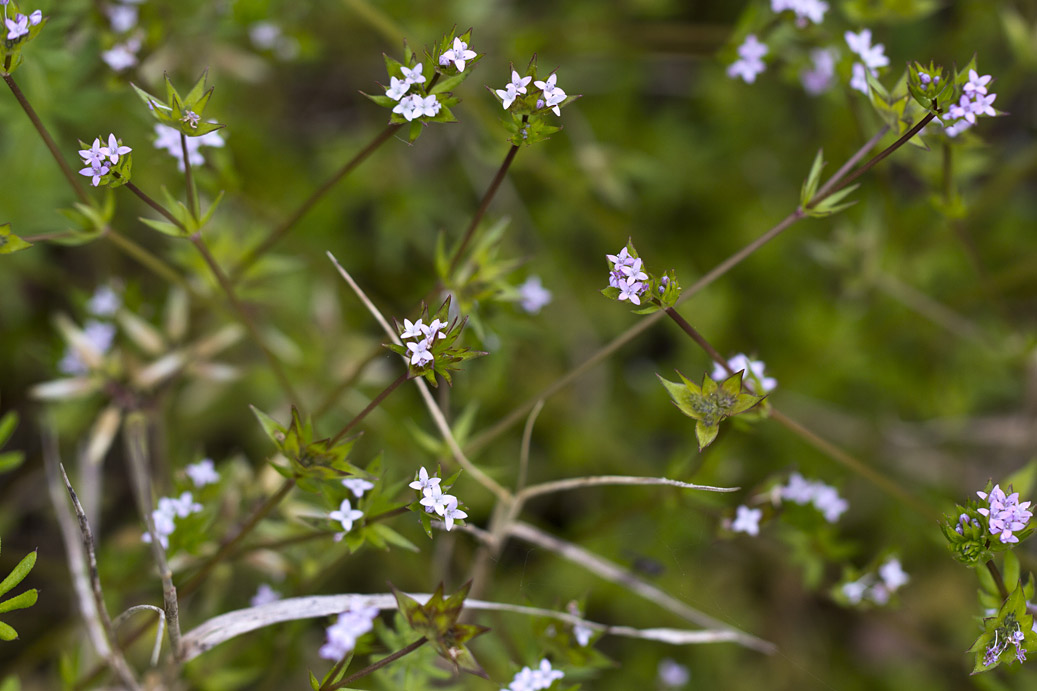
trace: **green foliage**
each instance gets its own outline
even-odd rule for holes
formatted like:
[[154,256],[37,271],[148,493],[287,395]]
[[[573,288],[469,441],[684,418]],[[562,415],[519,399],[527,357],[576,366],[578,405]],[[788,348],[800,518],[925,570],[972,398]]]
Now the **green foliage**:
[[696,385],[677,371],[682,383],[671,382],[657,375],[673,402],[683,413],[696,421],[696,435],[700,450],[711,444],[717,437],[720,423],[724,420],[744,412],[761,402],[765,397],[746,393],[742,387],[742,379],[744,372],[740,371],[727,378],[719,385],[707,374],[703,374],[703,382],[701,386]]
[[429,640],[437,652],[457,670],[485,678],[489,678],[464,643],[490,630],[482,626],[458,623],[465,599],[471,587],[471,580],[459,590],[447,598],[443,597],[444,586],[441,582],[425,606],[390,585],[400,611],[414,631]]
[[0,254],[9,254],[31,247],[33,244],[28,242],[11,232],[10,224],[0,224]]
[[[8,27],[3,27],[4,34],[0,42],[0,73],[10,74],[21,65],[23,58],[21,52],[24,47],[38,36],[48,21],[50,17],[42,17],[38,23],[28,22],[28,33],[12,40],[8,38]],[[18,4],[15,0],[10,0],[4,9],[4,17],[12,20],[19,14],[30,14],[35,10],[29,10],[28,13],[21,11]]]
[[[2,597],[15,587],[29,574],[36,562],[37,554],[35,550],[23,558],[5,578],[0,583],[0,597]],[[0,614],[33,606],[37,601],[38,594],[35,588],[8,599],[0,601]],[[15,629],[4,622],[0,622],[0,641],[11,641],[16,639],[18,635]]]
[[994,670],[1002,663],[1013,663],[1017,661],[1019,651],[1032,652],[1037,651],[1037,634],[1033,630],[1033,615],[1029,613],[1024,585],[1020,580],[1015,586],[997,612],[996,616],[988,617],[983,620],[983,632],[968,651],[976,654],[972,674]]
[[[460,371],[460,364],[465,361],[486,355],[488,353],[457,345],[457,341],[467,322],[467,317],[451,319],[449,315],[452,297],[448,296],[435,313],[430,316],[427,306],[422,304],[419,320],[425,322],[426,327],[438,321],[442,325],[430,339],[429,351],[433,358],[430,362],[414,364],[410,362],[410,351],[406,345],[384,344],[385,347],[406,358],[408,362],[408,379],[424,377],[428,383],[434,387],[438,387],[437,374],[445,380],[448,385],[452,384],[452,372]],[[396,328],[401,333],[405,332],[396,321]]]
[[[12,410],[0,417],[0,450],[4,447],[10,439],[18,425],[19,417],[16,411]],[[4,452],[0,452],[0,473],[8,472],[16,469],[25,461],[25,454],[21,451],[8,451]]]
[[154,118],[159,122],[180,132],[184,135],[191,137],[201,136],[225,127],[223,124],[201,120],[215,87],[206,88],[208,69],[199,78],[186,96],[181,97],[170,80],[168,74],[164,75],[166,90],[166,99],[162,100],[152,95],[133,84],[131,85],[139,97],[145,104]]

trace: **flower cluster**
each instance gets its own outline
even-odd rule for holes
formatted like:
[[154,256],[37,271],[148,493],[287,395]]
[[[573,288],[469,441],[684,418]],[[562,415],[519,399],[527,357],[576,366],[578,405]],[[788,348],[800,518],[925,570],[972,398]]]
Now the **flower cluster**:
[[824,15],[829,8],[829,4],[820,0],[771,0],[772,11],[779,13],[786,10],[789,10],[795,13],[797,25],[803,27],[807,25],[808,21],[819,25],[823,20]]
[[[527,110],[534,113],[546,109],[553,111],[559,117],[561,113],[561,105],[569,98],[567,93],[557,85],[557,75],[553,73],[545,80],[535,80],[535,64],[531,63],[528,73],[524,76],[520,75],[516,70],[512,69],[510,82],[502,89],[493,90],[505,110],[510,109],[515,102],[521,98],[521,102],[525,107],[517,110]],[[538,92],[529,93],[528,85],[531,81]]]
[[[155,148],[166,151],[177,160],[178,169],[183,173],[186,169],[183,154],[183,147],[179,130],[160,124],[155,124],[154,129],[156,137],[154,144]],[[186,138],[187,159],[192,167],[203,165],[206,161],[200,151],[200,147],[223,147],[226,142],[219,131],[213,131],[201,136]]]
[[840,588],[840,593],[850,604],[857,605],[866,600],[880,606],[889,603],[890,596],[910,580],[898,559],[892,558],[885,561],[878,569],[876,574],[870,573],[845,583]]
[[[117,174],[121,174],[128,166],[128,157],[124,156],[132,151],[130,147],[122,145],[112,132],[107,141],[107,146],[101,146],[101,138],[95,138],[91,147],[79,150],[79,154],[85,167],[79,171],[80,174],[91,178],[91,182],[94,187],[98,186],[103,178],[114,170]],[[115,167],[120,161],[120,157],[125,157],[124,164],[115,171]]]
[[137,54],[142,46],[142,41],[139,35],[133,35],[137,27],[139,18],[139,10],[137,6],[142,0],[124,0],[124,4],[114,3],[108,4],[105,9],[112,32],[121,37],[121,41],[101,53],[102,60],[115,72],[122,72],[137,65],[139,61]]
[[976,117],[981,115],[996,116],[997,112],[992,106],[997,94],[988,93],[987,86],[993,78],[989,75],[980,76],[975,69],[970,69],[968,75],[968,81],[964,84],[959,101],[948,109],[948,113],[943,119],[950,124],[945,129],[946,133],[953,138],[976,123]]
[[1009,615],[1004,626],[998,627],[992,641],[984,650],[983,665],[988,667],[997,664],[1001,656],[1011,644],[1015,647],[1015,659],[1021,663],[1026,661],[1024,642],[1025,634],[1020,625],[1013,615]]
[[221,478],[215,469],[213,460],[208,457],[197,463],[189,465],[184,470],[196,488],[200,488],[210,484],[217,484]]
[[[757,394],[767,394],[776,388],[778,382],[774,378],[765,376],[765,362],[757,360],[752,360],[744,354],[740,353],[728,360],[727,364],[732,372],[744,371],[745,375],[743,379],[746,388],[750,391]],[[728,378],[727,370],[718,363],[714,363],[714,368],[710,376],[715,380],[719,381]]]
[[641,305],[641,297],[648,289],[648,275],[642,269],[642,260],[630,253],[628,248],[624,247],[617,255],[605,255],[611,264],[609,279],[609,286],[619,290],[618,301],[628,300],[635,305]]
[[467,518],[468,514],[459,508],[458,498],[453,495],[444,493],[441,483],[442,479],[436,475],[430,477],[425,467],[421,467],[416,479],[408,485],[422,495],[419,502],[424,508],[425,512],[430,514],[434,513],[443,519],[447,531],[451,530],[455,521]]
[[377,616],[379,611],[377,607],[366,607],[360,599],[356,598],[351,603],[348,609],[340,614],[336,622],[327,628],[326,633],[327,639],[325,643],[319,650],[319,656],[325,659],[336,660],[342,659],[354,649],[358,638],[371,631],[373,627],[373,621]]
[[16,13],[13,19],[6,16],[6,6],[4,22],[7,30],[6,41],[17,41],[24,37],[29,35],[31,26],[38,26],[43,20],[42,10],[36,10],[27,15],[20,13]]
[[839,518],[849,507],[848,502],[840,496],[835,488],[818,481],[808,481],[799,472],[794,472],[789,477],[788,484],[777,488],[780,499],[784,501],[790,501],[799,505],[811,504],[822,513],[828,522],[835,523]]
[[988,508],[979,508],[978,512],[988,518],[988,527],[990,534],[998,536],[1001,543],[1018,543],[1019,539],[1014,533],[1024,530],[1033,513],[1028,509],[1032,502],[1019,503],[1019,495],[1016,491],[1007,496],[1000,486],[996,484],[990,492],[977,492],[978,496],[988,502]]
[[445,338],[444,328],[448,325],[437,318],[427,325],[423,323],[423,319],[418,319],[414,322],[404,318],[404,325],[399,337],[403,340],[408,353],[409,360],[411,367],[424,368],[434,363],[434,356],[431,350],[437,339]]
[[844,37],[851,51],[859,57],[860,61],[854,63],[852,67],[851,87],[863,93],[868,94],[869,90],[867,82],[866,71],[873,76],[877,76],[877,68],[889,66],[889,59],[884,53],[884,44],[871,44],[872,35],[870,29],[863,29],[859,33],[845,32]]
[[768,52],[768,47],[757,39],[756,34],[749,34],[737,50],[739,59],[728,67],[727,75],[732,78],[740,77],[747,83],[753,83],[758,75],[765,70],[765,65],[762,59]]
[[754,509],[744,505],[739,505],[736,510],[736,516],[730,525],[730,530],[734,532],[739,532],[754,536],[759,535],[759,522],[762,517],[762,509]]
[[339,522],[344,532],[337,533],[334,537],[334,541],[341,541],[346,534],[352,530],[355,521],[359,521],[363,516],[363,512],[352,508],[351,503],[349,499],[343,499],[338,510],[330,511],[328,517],[330,519]]
[[[168,549],[169,545],[168,538],[175,530],[175,519],[187,517],[202,510],[202,505],[194,501],[192,492],[183,492],[179,498],[161,497],[158,502],[158,506],[152,513],[155,534],[163,548]],[[145,532],[142,537],[142,541],[146,543],[152,543],[151,532]]]
[[553,670],[550,662],[545,658],[540,661],[538,668],[523,667],[516,675],[505,691],[536,691],[550,688],[555,681],[564,678],[564,673],[558,670]]

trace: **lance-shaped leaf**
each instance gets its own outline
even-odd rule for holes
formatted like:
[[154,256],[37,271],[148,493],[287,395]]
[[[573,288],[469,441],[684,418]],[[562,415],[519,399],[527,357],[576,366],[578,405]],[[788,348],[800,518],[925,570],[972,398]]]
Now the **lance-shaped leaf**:
[[422,605],[390,584],[391,589],[396,599],[400,611],[414,630],[430,641],[440,656],[451,662],[455,669],[488,679],[488,676],[465,645],[470,640],[488,631],[486,627],[457,623],[472,582],[468,581],[462,588],[447,598],[443,597],[444,586],[441,582],[426,604]]
[[[29,574],[36,562],[37,555],[35,550],[23,558],[0,584],[0,596],[2,596],[18,585]],[[36,603],[38,594],[36,589],[31,589],[5,601],[0,602],[0,614],[15,610],[30,607]],[[10,641],[16,639],[18,635],[14,628],[0,621],[0,640]]]
[[700,451],[714,441],[718,433],[720,423],[725,419],[746,411],[759,403],[765,397],[745,393],[742,388],[742,371],[737,372],[719,384],[704,374],[701,387],[688,380],[683,374],[676,371],[682,382],[671,382],[657,375],[669,394],[675,405],[686,415],[696,420],[696,433]]
[[10,228],[10,224],[2,224],[0,227],[0,254],[9,254],[31,247],[33,244],[26,241],[11,232]]

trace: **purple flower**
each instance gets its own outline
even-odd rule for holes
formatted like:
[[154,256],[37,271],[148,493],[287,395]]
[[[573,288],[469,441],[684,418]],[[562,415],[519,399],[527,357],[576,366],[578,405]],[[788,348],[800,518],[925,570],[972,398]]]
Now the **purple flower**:
[[130,147],[124,146],[120,146],[118,141],[113,133],[110,133],[107,147],[102,147],[98,150],[110,159],[113,165],[118,163],[120,156],[133,151]]
[[1006,496],[999,486],[995,485],[989,494],[982,492],[977,492],[979,497],[988,501],[988,508],[981,508],[977,511],[988,518],[988,529],[991,534],[996,535],[1003,544],[1016,543],[1020,540],[1013,533],[1024,530],[1028,522],[1033,515],[1029,508],[1032,502],[1019,503],[1019,496],[1017,492]]
[[92,165],[77,172],[82,175],[92,178],[91,182],[92,186],[97,187],[101,178],[109,173],[110,169],[108,165]]
[[463,72],[465,67],[466,61],[474,59],[478,54],[474,51],[468,49],[468,44],[463,41],[458,37],[455,37],[453,41],[453,47],[440,55],[439,61],[441,65],[448,65],[452,62],[459,72]]
[[29,33],[29,17],[19,13],[14,20],[5,17],[5,23],[8,29],[7,39],[14,41]]

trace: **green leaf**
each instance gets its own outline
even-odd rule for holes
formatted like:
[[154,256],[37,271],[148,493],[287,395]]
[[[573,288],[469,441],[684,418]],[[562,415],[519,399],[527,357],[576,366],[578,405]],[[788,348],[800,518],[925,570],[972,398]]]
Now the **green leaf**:
[[312,671],[309,671],[309,680],[311,687],[314,691],[319,691],[320,686],[320,682],[313,673]]
[[255,406],[250,405],[250,408],[259,421],[267,435],[279,449],[281,448],[286,436],[286,429],[278,422]]
[[17,426],[19,420],[18,413],[13,410],[5,414],[0,420],[0,448],[2,448],[9,440]]
[[0,254],[10,254],[27,248],[33,245],[10,232],[10,224],[2,224],[0,227]]
[[23,452],[19,451],[11,451],[9,452],[0,453],[0,473],[8,472],[17,468],[24,462],[25,456]]
[[[204,103],[197,107],[199,101],[206,92],[205,88],[207,79],[208,69],[206,69],[201,75],[187,95],[183,99],[185,106],[200,114],[204,107]],[[211,94],[214,88],[214,86],[208,90],[208,94]],[[209,97],[206,96],[206,103]]]
[[10,626],[3,622],[0,622],[0,640],[7,641],[12,641],[18,638],[17,632]]
[[180,238],[187,237],[187,233],[178,226],[172,223],[165,221],[161,221],[140,217],[139,220],[148,226],[157,231],[170,236]]
[[801,206],[805,207],[815,195],[819,185],[821,172],[824,166],[823,155],[823,149],[819,149],[807,178],[803,184],[801,192]]
[[411,542],[390,527],[382,523],[376,523],[368,527],[371,531],[377,533],[385,542],[392,544],[412,552],[420,552],[419,548]]
[[1002,576],[1005,587],[1010,590],[1019,582],[1020,576],[1020,566],[1019,559],[1015,556],[1014,552],[1009,551],[1005,553],[1002,568]]
[[36,563],[37,553],[35,549],[23,558],[0,584],[0,596],[4,595],[21,582],[28,574]]
[[716,438],[718,434],[719,428],[719,424],[708,425],[701,421],[696,422],[696,435],[700,451],[713,442]]
[[24,609],[33,606],[37,601],[38,593],[36,589],[31,589],[16,596],[0,603],[0,614],[15,610]]

